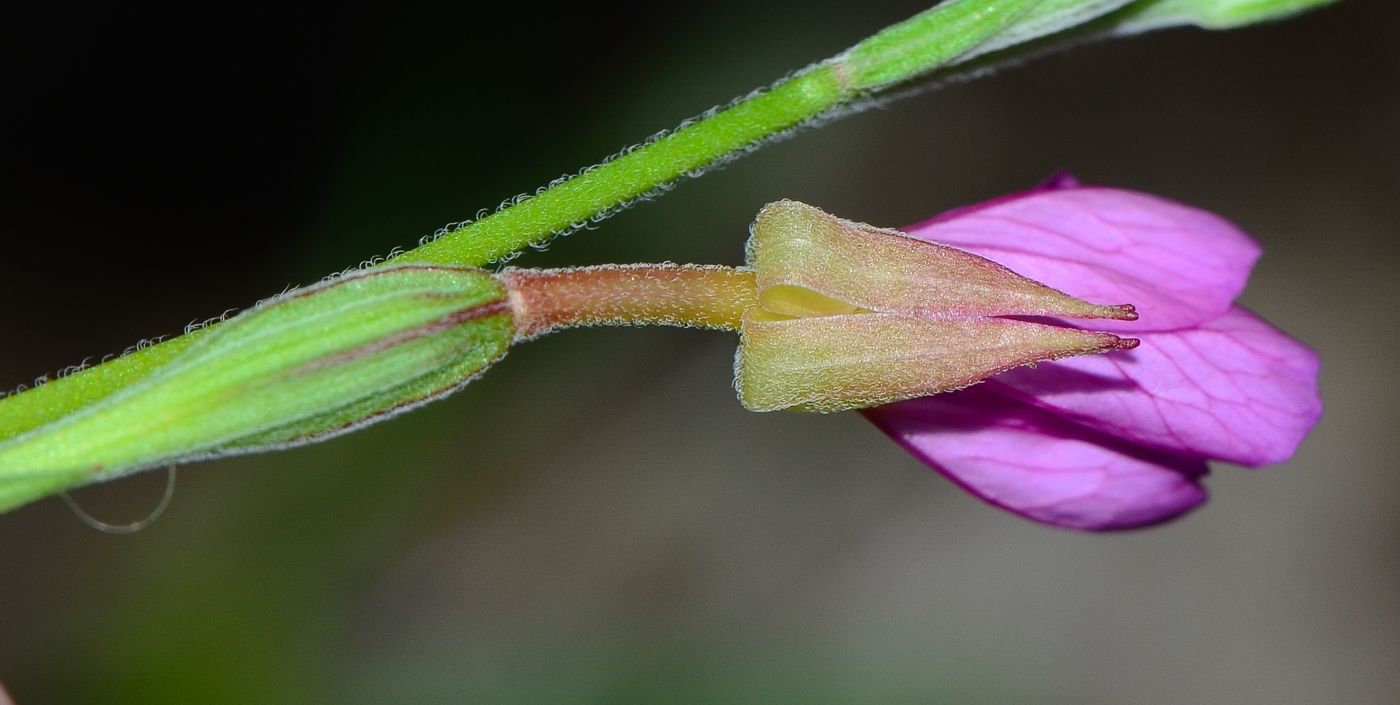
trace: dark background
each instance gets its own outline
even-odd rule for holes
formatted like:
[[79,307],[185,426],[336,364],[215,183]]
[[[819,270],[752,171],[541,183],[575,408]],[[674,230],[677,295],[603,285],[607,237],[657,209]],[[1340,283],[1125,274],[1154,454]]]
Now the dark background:
[[[90,531],[55,498],[0,516],[0,677],[20,703],[362,702],[1147,703],[1374,703],[1400,698],[1400,412],[1396,399],[1400,337],[1400,6],[1389,0],[1346,0],[1289,22],[1224,33],[1176,30],[1086,47],[805,133],[517,261],[529,265],[648,261],[740,262],[747,224],[764,202],[790,196],[852,219],[893,227],[1028,186],[1066,166],[1088,182],[1151,191],[1214,210],[1241,224],[1268,248],[1243,301],[1321,352],[1327,415],[1291,463],[1255,471],[1218,466],[1211,505],[1173,525],[1124,535],[1084,535],[1042,528],[981,504],[911,460],[856,415],[755,415],[741,411],[730,390],[732,335],[678,330],[586,330],[527,344],[456,397],[349,437],[290,452],[185,467],[170,511],[150,529],[125,538]],[[9,10],[0,34],[0,246],[0,388],[9,388],[386,253],[824,56],[923,8],[929,0],[853,3],[416,3],[319,11],[292,5]],[[163,477],[149,474],[75,493],[101,519],[135,520],[157,501]]]

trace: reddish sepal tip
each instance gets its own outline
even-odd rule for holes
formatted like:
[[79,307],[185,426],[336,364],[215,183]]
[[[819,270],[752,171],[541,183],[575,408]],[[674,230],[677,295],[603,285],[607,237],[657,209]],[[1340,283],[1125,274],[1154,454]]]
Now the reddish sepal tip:
[[1112,307],[1117,310],[1117,315],[1113,316],[1113,320],[1134,321],[1138,320],[1139,316],[1133,304],[1124,304]]

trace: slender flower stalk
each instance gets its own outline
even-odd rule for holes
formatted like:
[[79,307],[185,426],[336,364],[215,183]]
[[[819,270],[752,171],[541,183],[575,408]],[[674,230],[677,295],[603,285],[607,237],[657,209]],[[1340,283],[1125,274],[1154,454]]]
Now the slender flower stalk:
[[499,277],[509,294],[517,341],[529,340],[563,328],[602,325],[662,325],[738,331],[745,312],[758,305],[754,272],[745,269],[716,266],[661,264],[657,265],[612,265],[550,270],[506,269]]

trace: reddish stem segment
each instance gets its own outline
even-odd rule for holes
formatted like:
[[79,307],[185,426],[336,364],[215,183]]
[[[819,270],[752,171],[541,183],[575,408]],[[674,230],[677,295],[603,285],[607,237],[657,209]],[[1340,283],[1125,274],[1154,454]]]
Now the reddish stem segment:
[[509,292],[509,301],[514,317],[517,341],[528,340],[564,327],[603,325],[662,325],[731,330],[738,330],[745,311],[758,305],[754,273],[748,269],[713,266],[663,264],[653,265],[602,266],[545,270],[507,269],[498,277]]

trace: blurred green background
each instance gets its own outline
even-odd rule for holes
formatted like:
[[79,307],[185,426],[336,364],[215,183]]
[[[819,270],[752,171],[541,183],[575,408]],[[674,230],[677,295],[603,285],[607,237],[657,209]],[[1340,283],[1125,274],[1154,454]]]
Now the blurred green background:
[[[581,330],[526,344],[460,395],[346,438],[284,453],[184,467],[172,507],[154,526],[129,538],[92,532],[55,498],[0,516],[0,677],[21,705],[52,703],[1377,703],[1400,698],[1400,320],[1400,6],[1390,0],[1349,0],[1297,20],[1228,33],[1181,30],[1088,46],[799,135],[517,261],[524,266],[646,261],[739,263],[748,222],[765,201],[796,197],[848,218],[893,227],[1029,186],[1062,167],[1093,183],[1150,191],[1214,210],[1241,224],[1268,248],[1243,301],[1321,352],[1327,415],[1291,463],[1255,471],[1218,466],[1210,505],[1174,525],[1123,535],[1082,535],[1040,527],[981,504],[913,461],[856,415],[748,414],[730,390],[733,335],[679,330]],[[284,4],[78,9],[56,4],[19,9],[1,30],[7,128],[0,136],[0,387],[6,388],[351,266],[587,164],[923,9],[929,1],[808,2],[351,4],[329,12]],[[158,472],[75,493],[92,513],[111,522],[138,519],[159,499]]]

